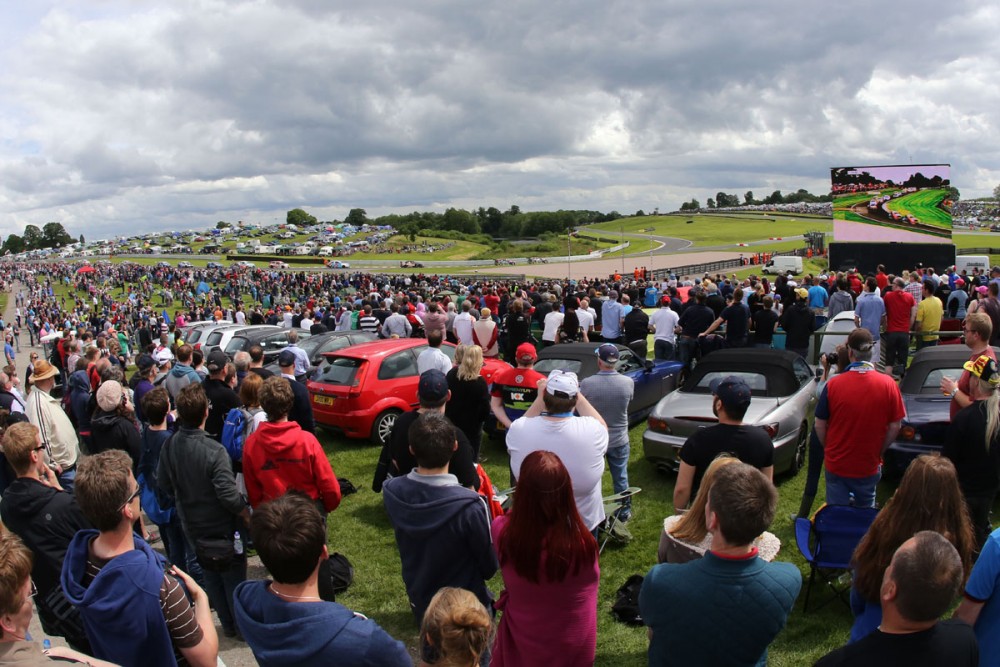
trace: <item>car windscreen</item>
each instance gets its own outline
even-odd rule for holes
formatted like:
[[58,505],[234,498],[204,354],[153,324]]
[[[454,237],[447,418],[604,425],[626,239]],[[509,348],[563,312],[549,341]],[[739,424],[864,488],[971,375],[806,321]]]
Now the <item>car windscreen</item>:
[[582,361],[574,359],[556,358],[539,359],[534,365],[534,370],[546,375],[553,370],[557,369],[575,373],[579,375],[582,365]]
[[351,386],[353,383],[358,370],[365,360],[347,357],[334,357],[316,371],[313,380],[320,382],[345,386]]
[[713,380],[720,379],[732,376],[740,378],[748,385],[753,395],[766,395],[768,387],[766,375],[758,373],[743,371],[738,372],[728,371],[718,371],[716,372],[708,372],[703,375],[693,387],[685,387],[685,391],[690,391],[694,393],[710,393],[710,385]]

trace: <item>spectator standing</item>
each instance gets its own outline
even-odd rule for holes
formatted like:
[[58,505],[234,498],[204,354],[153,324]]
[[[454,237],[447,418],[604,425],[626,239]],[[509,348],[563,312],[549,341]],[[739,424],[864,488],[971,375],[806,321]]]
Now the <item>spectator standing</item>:
[[957,278],[955,282],[955,289],[950,292],[947,298],[945,305],[948,317],[960,319],[964,319],[967,313],[967,305],[969,298],[968,293],[965,289],[967,283],[961,278]]
[[456,477],[448,472],[449,463],[457,445],[454,426],[442,414],[422,414],[410,429],[409,438],[418,466],[410,473],[386,481],[383,490],[385,507],[394,529],[401,560],[403,578],[415,620],[422,619],[435,593],[444,586],[456,586],[472,592],[485,607],[492,609],[492,596],[485,584],[499,567],[491,545],[489,514],[484,500],[474,491],[461,487]]
[[483,308],[479,319],[473,324],[473,342],[483,350],[483,356],[487,358],[495,358],[499,357],[499,347],[498,343],[499,329],[496,323],[491,316],[491,312],[489,308]]
[[[971,350],[970,362],[975,362],[982,354],[996,361],[995,353],[992,347],[988,342],[992,336],[992,323],[987,314],[980,312],[968,314],[963,325],[963,329],[965,345]],[[971,372],[965,369],[957,381],[949,376],[943,376],[940,385],[943,393],[951,397],[950,416],[953,420],[960,409],[971,404],[970,385],[972,378]]]
[[[362,314],[359,319],[359,329],[362,331],[378,335],[381,328],[381,324],[378,319],[378,317],[373,314],[371,305],[366,303],[363,307]],[[425,326],[426,324],[426,317],[425,319]]]
[[610,290],[608,297],[601,306],[601,325],[602,323],[601,335],[605,342],[616,343],[620,341],[622,334],[622,323],[624,316],[624,310],[622,304],[618,302],[618,292],[615,290]]
[[294,664],[331,664],[384,665],[391,667],[409,667],[412,663],[404,645],[391,637],[374,622],[340,604],[321,600],[318,582],[321,563],[328,559],[325,524],[312,499],[296,490],[259,505],[251,520],[254,545],[273,580],[245,581],[237,587],[234,602],[237,623],[259,665],[273,667]]
[[432,369],[440,370],[442,374],[447,374],[451,369],[453,365],[451,360],[445,353],[441,351],[441,346],[443,342],[443,337],[439,331],[427,334],[427,347],[418,355],[417,362],[418,375],[422,375],[426,371]]
[[905,374],[910,342],[909,333],[912,329],[917,315],[917,305],[909,292],[905,290],[906,282],[898,277],[893,280],[891,291],[885,294],[883,298],[886,314],[886,331],[885,335],[886,347],[886,368],[892,372],[896,377],[901,377]]
[[604,457],[608,449],[609,435],[607,426],[598,412],[580,392],[575,373],[553,370],[547,380],[538,382],[538,396],[524,415],[512,424],[507,436],[507,447],[510,454],[512,474],[517,479],[523,461],[531,452],[543,449],[555,453],[566,465],[572,479],[577,507],[588,529],[594,532],[605,517],[601,491],[601,480],[604,470]]
[[3,492],[3,501],[0,505],[0,517],[8,530],[18,535],[33,554],[31,578],[38,591],[35,601],[42,626],[46,633],[65,637],[72,647],[85,651],[91,650],[78,612],[67,613],[63,605],[68,604],[60,585],[61,568],[68,547],[76,532],[92,527],[81,511],[73,495],[60,487],[54,472],[44,463],[38,429],[29,423],[10,424],[3,436],[3,454],[17,476]]
[[456,350],[456,360],[458,365],[449,370],[446,376],[447,385],[450,395],[445,407],[445,414],[465,435],[473,449],[474,461],[478,461],[484,422],[490,411],[490,397],[489,388],[481,373],[483,362],[482,350],[477,346],[462,346]]
[[210,376],[202,384],[209,403],[209,415],[204,428],[207,434],[221,443],[222,429],[226,414],[232,409],[241,405],[238,395],[226,381],[227,374],[228,356],[220,349],[214,349],[209,355],[206,366]]
[[218,641],[205,591],[189,576],[175,567],[168,570],[165,561],[131,530],[140,513],[139,487],[131,472],[131,463],[125,452],[110,450],[87,458],[81,462],[75,493],[83,513],[97,530],[80,530],[70,543],[62,569],[61,583],[67,597],[80,612],[95,656],[124,665],[175,665],[179,653],[189,664],[207,666],[217,664]]
[[[767,529],[773,519],[777,502],[777,492],[770,480],[752,466],[739,463],[722,467],[716,473],[706,505],[706,522],[712,537],[710,550],[700,559],[681,564],[662,564],[654,566],[646,576],[639,595],[639,606],[642,619],[649,629],[650,643],[648,655],[650,665],[684,664],[743,665],[766,664],[768,647],[784,626],[801,586],[801,576],[796,566],[789,563],[768,563],[759,558],[753,541]],[[734,618],[740,618],[739,624],[731,624]],[[728,632],[718,632],[725,625]]]
[[881,330],[886,321],[886,312],[884,301],[878,292],[877,282],[872,275],[866,279],[864,291],[859,296],[855,305],[855,326],[863,328],[869,331],[873,339],[872,359],[874,363],[880,360],[880,352]]
[[830,298],[828,291],[822,286],[818,280],[814,281],[812,277],[808,276],[805,281],[808,286],[808,304],[810,308],[815,316],[825,316]]
[[187,539],[194,548],[205,579],[206,589],[227,637],[237,637],[232,611],[232,597],[236,586],[246,578],[246,558],[236,534],[241,517],[245,522],[249,517],[247,506],[237,489],[229,455],[220,443],[208,436],[204,429],[209,413],[208,399],[201,384],[192,384],[182,390],[176,401],[180,427],[168,445],[161,450],[157,471],[157,482],[163,493],[174,497]]
[[[894,551],[908,539],[921,530],[933,530],[948,536],[960,555],[965,573],[971,570],[975,545],[974,534],[958,483],[955,467],[948,459],[938,456],[922,455],[911,463],[893,496],[879,513],[856,549],[852,561],[854,570],[851,594],[851,606],[855,619],[850,635],[850,641],[855,642],[875,631],[882,620],[881,589],[886,569],[889,565]],[[935,499],[931,510],[927,505],[931,498]]]
[[[616,345],[605,343],[598,347],[598,373],[584,379],[580,384],[580,392],[587,397],[593,407],[606,423],[608,432],[608,445],[606,456],[612,479],[614,493],[622,493],[629,487],[628,476],[628,464],[630,455],[628,406],[634,395],[635,384],[632,379],[617,372],[616,365],[619,360],[619,351]],[[625,505],[618,515],[619,520],[628,521],[631,517],[631,499],[627,499]]]
[[850,311],[854,311],[854,298],[848,286],[846,278],[838,277],[835,283],[835,290],[830,296],[828,303],[828,319],[832,321],[840,312]]
[[781,324],[786,334],[786,349],[794,352],[805,359],[808,354],[808,349],[812,333],[816,330],[815,317],[807,305],[808,291],[804,288],[799,287],[793,289],[794,302],[785,306],[780,319]]
[[553,345],[557,342],[557,332],[562,323],[565,315],[559,311],[556,305],[556,295],[550,293],[548,296],[548,305],[551,310],[545,315],[543,320],[542,345],[545,347]]
[[677,349],[677,360],[684,364],[686,369],[690,369],[691,363],[697,355],[699,344],[699,337],[702,332],[706,331],[716,318],[714,311],[705,305],[706,297],[704,292],[700,290],[694,293],[693,299],[687,302],[679,319],[680,336]]
[[289,350],[295,355],[294,374],[296,381],[303,383],[306,381],[310,367],[310,362],[308,354],[303,349],[298,346],[298,331],[295,329],[290,329],[287,334],[288,344],[285,349]]
[[640,359],[645,360],[648,355],[648,338],[650,331],[649,323],[650,319],[640,306],[635,306],[630,309],[623,319],[623,339],[631,350],[635,352]]
[[462,312],[455,318],[454,329],[459,344],[471,345],[474,344],[473,333],[473,326],[475,319],[471,313],[472,303],[467,300],[462,302],[461,308]]
[[305,431],[315,434],[316,427],[309,393],[305,385],[296,381],[294,374],[294,365],[295,361],[294,354],[282,349],[278,356],[278,363],[281,374],[290,384],[294,395],[294,401],[292,409],[289,415],[289,419],[298,423]]
[[859,328],[850,333],[847,340],[849,364],[843,372],[830,379],[824,388],[816,407],[814,425],[818,440],[823,447],[826,470],[826,503],[874,508],[876,487],[881,475],[881,457],[898,433],[905,411],[899,389],[890,376],[877,372],[871,361],[873,343],[871,334],[867,329]]
[[955,613],[955,617],[973,626],[978,643],[981,658],[979,665],[993,665],[1000,654],[1000,575],[1000,528],[991,533],[976,561],[965,587],[963,599]]
[[400,313],[398,304],[393,303],[390,307],[391,313],[383,324],[380,335],[384,338],[409,338],[412,333],[412,327],[407,318],[404,314]]
[[171,400],[174,404],[180,391],[190,383],[201,383],[202,378],[191,365],[193,353],[193,348],[187,344],[183,344],[177,350],[176,361],[162,384],[171,396]]
[[532,368],[538,356],[532,343],[522,343],[516,350],[515,356],[516,366],[511,368],[505,368],[495,373],[492,379],[491,400],[491,410],[497,421],[505,429],[509,429],[512,422],[521,416],[534,402],[538,393],[538,381],[546,377]]
[[649,328],[654,332],[654,360],[673,360],[675,356],[676,338],[676,329],[678,324],[679,316],[671,307],[671,300],[669,295],[664,295],[660,300],[658,309],[650,316]]
[[264,380],[273,376],[273,373],[263,367],[264,356],[262,346],[255,344],[249,349],[250,363],[249,372],[257,375]]
[[771,348],[773,341],[773,335],[778,326],[779,316],[773,309],[774,302],[772,295],[766,295],[761,299],[762,308],[751,315],[751,337],[750,342],[754,348]]
[[29,421],[39,429],[47,463],[51,462],[57,466],[57,473],[61,486],[68,491],[72,491],[77,462],[80,455],[77,434],[71,421],[63,409],[60,400],[51,395],[59,371],[47,361],[40,359],[33,365],[33,372],[30,378],[31,390],[27,398],[26,413]]
[[567,309],[562,321],[557,330],[556,335],[556,342],[560,344],[579,342],[589,342],[588,332],[581,325],[578,316],[579,310],[570,308]]
[[507,336],[505,354],[505,360],[517,366],[516,352],[521,345],[529,342],[531,338],[530,329],[530,318],[524,311],[524,300],[515,298],[511,305],[510,310],[506,316],[504,328]]
[[297,422],[289,421],[288,416],[294,402],[294,395],[289,382],[282,378],[272,377],[265,381],[259,392],[260,402],[268,418],[247,439],[244,445],[243,470],[249,503],[254,508],[265,502],[275,499],[292,489],[303,492],[322,509],[324,517],[339,505],[341,498],[340,486],[327,457],[315,435],[303,430]]
[[972,361],[966,362],[963,368],[973,376],[969,388],[970,405],[960,410],[950,423],[942,455],[952,460],[957,471],[958,479],[976,534],[977,548],[982,548],[991,532],[990,514],[1000,483],[1000,420],[998,416],[1000,408],[1000,374],[995,360],[985,354]]
[[937,345],[940,337],[935,332],[940,330],[943,313],[943,306],[941,301],[934,293],[935,287],[933,281],[925,280],[923,284],[923,297],[919,304],[915,321],[916,329],[920,334],[917,338],[917,349]]
[[510,513],[496,518],[492,525],[493,540],[506,588],[499,607],[503,612],[492,654],[491,665],[498,667],[532,664],[547,665],[588,665],[594,663],[597,631],[597,596],[600,574],[597,543],[577,511],[570,474],[557,455],[547,451],[535,451],[526,457],[521,467],[517,505]]
[[714,332],[721,325],[726,324],[725,336],[726,346],[732,348],[747,347],[750,319],[749,309],[743,302],[743,288],[736,288],[732,302],[722,310],[720,314],[705,331],[698,335],[702,338]]
[[728,453],[762,471],[768,479],[773,479],[774,445],[764,429],[744,425],[742,420],[751,404],[751,390],[743,379],[737,376],[713,379],[710,385],[713,401],[712,409],[718,420],[718,424],[698,430],[686,440],[679,453],[680,465],[673,495],[674,511],[686,510],[690,498],[697,492],[706,471],[713,460],[721,454]]

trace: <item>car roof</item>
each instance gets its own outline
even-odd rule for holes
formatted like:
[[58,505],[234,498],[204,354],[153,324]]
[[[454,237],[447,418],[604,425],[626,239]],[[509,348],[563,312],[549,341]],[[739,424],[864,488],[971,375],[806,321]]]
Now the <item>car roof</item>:
[[324,355],[369,359],[381,357],[403,350],[428,344],[425,338],[402,338],[400,339],[379,340],[361,343],[334,352],[326,353]]
[[[969,348],[964,345],[939,345],[918,350],[914,355],[911,363],[900,385],[900,392],[905,393],[921,393],[923,382],[927,375],[934,370],[942,368],[959,368],[972,356]],[[1000,348],[993,347],[994,354],[1000,359]]]
[[[603,340],[593,342],[585,342],[569,343],[549,346],[541,349],[538,354],[538,359],[559,358],[582,358],[595,356],[595,350],[603,344]],[[620,344],[615,345],[620,350],[630,350],[627,346]]]

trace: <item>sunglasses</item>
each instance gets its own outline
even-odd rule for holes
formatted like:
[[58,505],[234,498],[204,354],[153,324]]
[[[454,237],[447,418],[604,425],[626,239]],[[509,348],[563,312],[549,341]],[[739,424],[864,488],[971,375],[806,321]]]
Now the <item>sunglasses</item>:
[[137,486],[135,490],[118,509],[117,511],[120,512],[127,506],[136,498],[140,495],[141,487]]

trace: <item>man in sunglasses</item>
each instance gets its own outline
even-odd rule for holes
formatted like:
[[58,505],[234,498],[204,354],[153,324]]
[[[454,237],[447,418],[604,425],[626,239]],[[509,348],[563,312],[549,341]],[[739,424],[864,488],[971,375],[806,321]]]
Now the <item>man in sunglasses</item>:
[[[981,355],[985,355],[997,362],[993,348],[989,344],[992,334],[993,323],[988,314],[978,311],[967,316],[963,324],[963,339],[971,354],[969,362],[975,362]],[[942,393],[951,397],[950,412],[950,419],[953,420],[959,411],[973,403],[970,387],[972,375],[968,370],[964,370],[957,382],[953,377],[943,376],[940,385]]]
[[215,665],[218,657],[218,641],[206,593],[192,578],[175,567],[170,567],[131,527],[141,512],[139,498],[140,488],[132,473],[132,461],[122,450],[109,450],[86,458],[80,463],[75,488],[76,498],[84,514],[97,530],[80,530],[70,543],[62,569],[61,583],[67,598],[80,611],[95,657],[124,665],[175,665],[179,656],[192,665]]

